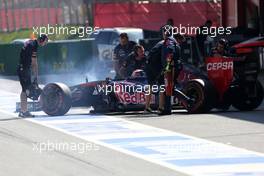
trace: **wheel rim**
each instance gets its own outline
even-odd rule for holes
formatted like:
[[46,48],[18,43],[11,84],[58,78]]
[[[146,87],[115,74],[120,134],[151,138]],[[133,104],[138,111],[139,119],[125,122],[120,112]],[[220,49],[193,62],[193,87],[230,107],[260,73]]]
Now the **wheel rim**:
[[187,109],[188,111],[193,113],[193,112],[197,111],[199,107],[203,104],[203,100],[204,98],[201,92],[202,91],[201,88],[196,85],[196,82],[195,85],[191,85],[187,86],[187,88],[185,90],[186,95],[189,97],[194,99],[195,101],[191,107],[187,107]]
[[60,107],[62,105],[63,97],[61,93],[59,88],[57,86],[53,86],[53,85],[43,91],[43,96],[44,96],[43,100],[44,108],[45,112],[52,114],[56,112],[59,106]]

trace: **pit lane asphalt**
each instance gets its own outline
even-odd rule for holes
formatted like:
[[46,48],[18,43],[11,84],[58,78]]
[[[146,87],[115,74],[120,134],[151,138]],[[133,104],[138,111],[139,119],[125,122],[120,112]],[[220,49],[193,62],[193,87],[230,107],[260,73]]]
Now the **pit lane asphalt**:
[[[84,153],[79,153],[75,151],[52,151],[40,153],[33,150],[33,145],[42,141],[69,142],[80,143],[85,141],[80,139],[34,123],[0,112],[0,175],[48,175],[91,175],[95,176],[100,175],[129,175],[145,175],[143,176],[154,175],[160,176],[185,175],[173,170],[112,150],[99,145],[99,150],[94,150]],[[153,115],[130,114],[125,116],[123,115],[115,115],[116,118],[123,118],[152,126],[161,128],[205,139],[264,153],[264,104],[255,111],[249,112],[238,112],[234,110],[227,112],[216,112],[208,114],[198,115],[189,115],[182,111],[176,111],[173,115],[160,117]],[[0,78],[0,90],[3,90],[15,93],[19,93],[20,89],[19,84],[16,80]],[[81,113],[87,113],[86,109],[78,109],[74,112]]]

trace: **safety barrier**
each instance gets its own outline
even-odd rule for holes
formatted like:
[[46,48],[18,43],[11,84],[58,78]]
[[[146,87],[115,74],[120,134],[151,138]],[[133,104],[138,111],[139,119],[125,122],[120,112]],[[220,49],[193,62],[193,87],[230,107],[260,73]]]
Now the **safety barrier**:
[[[37,56],[38,56],[39,70],[40,74],[49,74],[64,73],[77,72],[81,72],[85,70],[89,70],[93,64],[93,60],[97,59],[98,50],[94,40],[70,40],[50,42],[45,46],[39,48]],[[16,75],[16,68],[18,64],[20,51],[23,45],[21,44],[0,44],[0,74],[7,75]]]
[[0,74],[10,75],[14,75],[16,73],[16,69],[19,57],[20,50],[22,46],[23,45],[17,45],[5,44],[1,44],[0,47]]

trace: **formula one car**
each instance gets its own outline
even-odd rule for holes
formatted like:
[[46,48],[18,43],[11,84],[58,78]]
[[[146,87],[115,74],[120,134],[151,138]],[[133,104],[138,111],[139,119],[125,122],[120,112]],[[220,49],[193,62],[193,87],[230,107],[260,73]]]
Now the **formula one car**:
[[[185,63],[179,75],[175,89],[183,91],[188,96],[195,100],[190,107],[182,102],[175,96],[172,97],[172,105],[173,109],[178,108],[184,108],[190,113],[204,113],[209,112],[212,108],[216,108],[224,110],[228,110],[231,105],[237,109],[243,111],[248,111],[256,109],[262,103],[263,97],[263,88],[261,84],[257,79],[260,70],[258,48],[264,46],[264,38],[258,38],[238,44],[233,47],[236,57],[229,58],[221,57],[210,57],[206,59],[206,70],[199,69],[192,65]],[[84,106],[93,108],[95,112],[122,112],[144,110],[146,89],[150,89],[148,88],[146,77],[142,76],[137,77],[133,77],[123,80],[114,80],[108,79],[100,81],[88,82],[80,84],[75,86],[69,87],[61,83],[51,83],[45,86],[41,94],[39,103],[42,110],[47,114],[53,116],[63,115],[67,113],[71,107],[77,107]],[[151,94],[151,105],[153,109],[158,108],[158,93]]]

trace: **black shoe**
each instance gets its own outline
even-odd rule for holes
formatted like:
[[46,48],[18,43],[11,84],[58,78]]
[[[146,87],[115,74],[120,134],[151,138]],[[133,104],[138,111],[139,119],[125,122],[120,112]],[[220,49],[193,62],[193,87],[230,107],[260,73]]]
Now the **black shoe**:
[[28,111],[24,112],[20,112],[18,116],[24,118],[31,118],[36,116],[32,114]]
[[158,109],[158,115],[161,115],[159,116],[164,115],[171,115],[171,111],[164,110],[162,109]]

